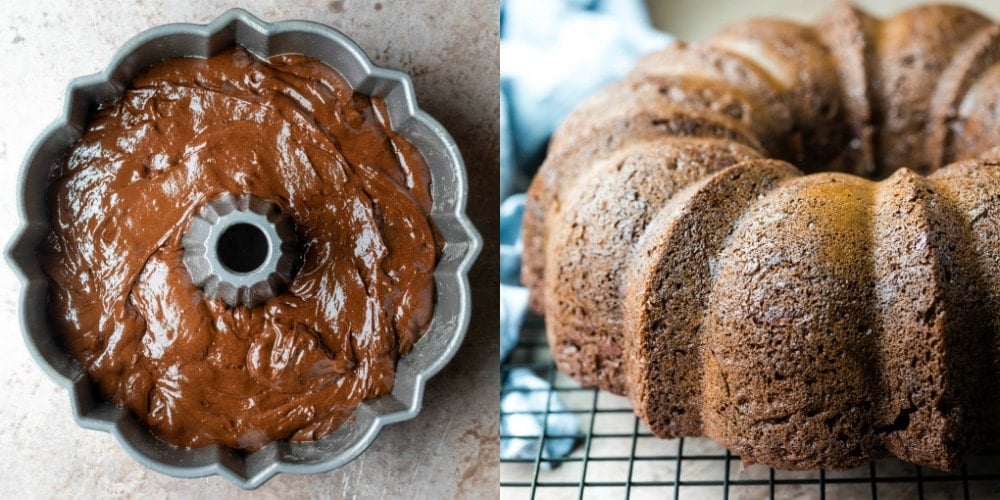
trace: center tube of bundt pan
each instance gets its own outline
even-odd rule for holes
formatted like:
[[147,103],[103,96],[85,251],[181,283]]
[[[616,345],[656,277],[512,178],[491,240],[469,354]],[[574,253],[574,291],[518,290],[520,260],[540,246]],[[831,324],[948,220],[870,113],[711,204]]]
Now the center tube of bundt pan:
[[183,238],[184,262],[193,280],[209,297],[223,301],[230,307],[239,305],[253,307],[263,304],[291,282],[297,258],[297,239],[291,219],[280,211],[275,203],[250,195],[238,195],[226,194],[204,205],[193,218],[190,226]]

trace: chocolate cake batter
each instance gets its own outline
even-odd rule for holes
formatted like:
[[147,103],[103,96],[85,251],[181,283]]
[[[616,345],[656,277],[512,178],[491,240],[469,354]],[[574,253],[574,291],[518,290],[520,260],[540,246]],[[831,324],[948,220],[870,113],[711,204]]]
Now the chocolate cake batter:
[[[162,439],[179,446],[223,445],[253,451],[276,439],[313,440],[336,430],[361,401],[391,392],[398,355],[408,352],[430,322],[434,299],[433,271],[439,251],[430,217],[430,174],[417,149],[391,130],[381,101],[356,94],[338,73],[317,60],[292,54],[261,61],[239,47],[207,59],[181,58],[161,62],[137,78],[119,101],[98,110],[85,134],[54,172],[48,194],[52,230],[39,254],[50,281],[50,308],[54,327],[106,399],[130,409]],[[225,194],[251,194],[274,203],[294,220],[301,246],[299,270],[287,290],[259,307],[231,307],[209,298],[193,283],[183,261],[182,237],[198,209]]]

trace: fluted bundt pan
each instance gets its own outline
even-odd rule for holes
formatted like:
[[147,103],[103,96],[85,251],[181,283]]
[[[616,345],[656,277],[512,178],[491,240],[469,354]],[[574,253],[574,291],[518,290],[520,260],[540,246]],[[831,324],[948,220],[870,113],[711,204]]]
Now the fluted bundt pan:
[[[466,273],[483,243],[464,213],[467,191],[464,166],[458,148],[441,125],[418,108],[410,78],[403,73],[375,66],[360,48],[345,35],[325,25],[302,21],[265,23],[244,11],[234,8],[207,25],[183,24],[164,25],[141,33],[122,46],[102,73],[74,79],[67,88],[64,112],[33,144],[23,166],[18,187],[22,223],[6,254],[21,279],[20,318],[26,344],[39,365],[70,393],[72,411],[80,426],[110,432],[137,461],[159,472],[181,477],[220,475],[245,488],[255,488],[277,473],[315,473],[338,468],[364,452],[384,425],[411,419],[419,413],[425,383],[453,357],[466,333],[471,305]],[[46,302],[48,283],[35,253],[49,229],[45,200],[50,172],[87,128],[89,116],[99,104],[115,100],[137,74],[157,61],[182,56],[208,57],[236,44],[263,58],[288,52],[313,57],[338,70],[357,92],[384,99],[393,129],[420,150],[431,172],[433,206],[431,215],[444,241],[443,251],[435,269],[436,301],[431,325],[409,354],[399,359],[393,393],[360,404],[349,421],[327,437],[307,442],[276,441],[249,455],[217,445],[199,448],[179,448],[159,440],[128,411],[101,400],[81,366],[63,349],[48,320]],[[267,217],[268,208],[231,200],[240,221],[265,229],[275,252],[281,252],[284,239],[280,218]],[[255,299],[253,293],[236,294],[239,283],[230,283],[232,289],[219,296],[230,302]],[[188,262],[193,274],[202,273],[207,281],[213,276],[212,262]],[[212,238],[208,223],[203,234],[189,234],[190,247],[197,247],[199,238]],[[274,270],[282,270],[281,255],[275,255]],[[266,295],[267,283],[258,287]]]
[[546,160],[530,188],[525,212],[523,281],[530,287],[532,307],[544,314],[555,365],[584,385],[628,395],[636,412],[658,437],[711,436],[745,461],[789,469],[849,468],[889,454],[922,465],[952,470],[990,440],[1000,439],[1000,405],[994,394],[1000,384],[1000,103],[1000,26],[971,10],[942,4],[917,7],[882,20],[841,2],[813,26],[775,19],[757,19],[731,25],[704,42],[673,45],[643,58],[629,75],[581,102],[553,135]]

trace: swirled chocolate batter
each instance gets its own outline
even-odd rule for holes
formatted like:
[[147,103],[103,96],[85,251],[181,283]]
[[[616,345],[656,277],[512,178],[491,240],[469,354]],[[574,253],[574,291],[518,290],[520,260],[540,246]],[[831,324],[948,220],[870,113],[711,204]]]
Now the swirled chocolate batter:
[[[161,438],[180,447],[218,443],[251,452],[276,439],[313,440],[336,430],[362,400],[390,392],[398,356],[408,352],[430,322],[434,299],[433,271],[439,251],[430,217],[430,174],[417,149],[390,130],[383,103],[355,93],[341,76],[325,64],[303,56],[278,56],[264,62],[238,47],[206,59],[182,58],[163,61],[139,76],[118,102],[103,107],[51,179],[48,202],[52,230],[38,254],[50,279],[50,306],[53,323],[68,349],[85,368],[106,399],[130,409]],[[205,204],[225,194],[250,194],[275,203],[293,219],[302,250],[299,270],[286,290],[259,307],[229,307],[204,295],[184,266],[182,238],[194,214]]]

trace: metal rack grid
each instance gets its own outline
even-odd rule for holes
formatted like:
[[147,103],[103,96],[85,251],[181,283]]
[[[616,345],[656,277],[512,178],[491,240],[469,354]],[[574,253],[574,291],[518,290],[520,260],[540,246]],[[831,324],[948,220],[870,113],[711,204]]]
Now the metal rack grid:
[[[559,412],[548,409],[529,413],[545,416],[544,439],[571,438],[577,440],[574,450],[568,457],[549,459],[542,458],[542,441],[538,435],[502,435],[501,438],[536,439],[535,457],[526,459],[501,459],[501,499],[540,498],[602,498],[838,498],[1000,498],[1000,450],[988,451],[974,458],[958,472],[949,474],[887,458],[848,471],[777,471],[763,466],[743,467],[740,459],[707,438],[657,439],[633,413],[627,399],[604,392],[583,388],[557,370],[551,361],[541,319],[533,317],[527,321],[519,343],[501,369],[502,376],[514,368],[529,368],[551,384],[550,392],[559,395],[569,409]],[[548,431],[548,417],[557,413],[571,413],[579,418],[581,431],[574,436],[558,435]]]

